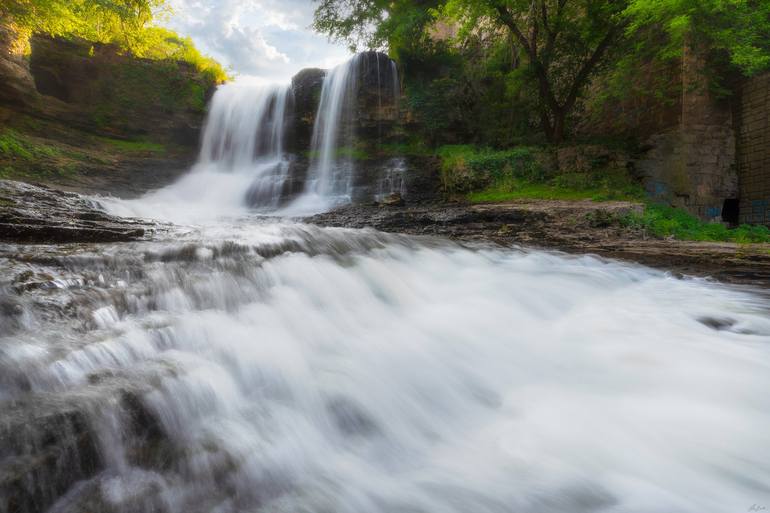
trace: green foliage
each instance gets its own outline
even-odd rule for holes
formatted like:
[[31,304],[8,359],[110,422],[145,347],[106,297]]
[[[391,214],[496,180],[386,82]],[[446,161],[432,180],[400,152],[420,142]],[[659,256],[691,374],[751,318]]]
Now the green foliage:
[[[557,142],[565,138],[589,101],[596,111],[609,99],[628,107],[622,100],[632,98],[641,118],[650,105],[673,103],[680,95],[681,82],[672,84],[685,46],[707,54],[707,60],[701,72],[710,78],[713,91],[726,95],[725,78],[735,70],[746,76],[770,68],[770,2],[763,0],[625,0],[609,2],[602,0],[321,0],[315,15],[315,28],[354,47],[385,48],[402,65],[410,107],[432,145],[467,142],[502,147],[536,141],[532,136],[534,126],[551,141]],[[590,83],[592,95],[586,95]]]
[[[44,33],[55,36],[76,37],[93,42],[114,44],[131,55],[157,60],[168,60],[185,62],[204,75],[213,83],[221,83],[228,79],[228,74],[217,61],[200,53],[189,38],[182,38],[172,31],[152,25],[154,19],[169,13],[164,0],[3,0],[0,4],[0,19],[9,19],[23,34]],[[88,53],[93,54],[93,49]]]
[[683,240],[750,243],[765,243],[770,242],[770,229],[764,226],[742,225],[736,228],[731,229],[720,223],[707,223],[702,221],[683,210],[661,205],[651,204],[646,207],[643,214],[629,214],[620,220],[623,226],[644,230],[654,237],[663,238],[673,238]]
[[498,202],[519,199],[583,200],[602,201],[639,201],[645,196],[641,187],[623,170],[599,169],[588,173],[566,173],[543,179],[532,179],[512,177],[496,180],[488,188],[468,194],[468,200],[473,203]]
[[313,28],[318,31],[329,35],[333,40],[346,42],[352,50],[362,47],[371,48],[380,48],[388,44],[393,48],[406,48],[419,43],[425,39],[424,27],[433,20],[434,9],[442,4],[442,0],[320,0],[315,12]]
[[222,83],[229,79],[229,75],[219,63],[210,57],[202,55],[189,37],[183,38],[172,31],[161,27],[147,27],[138,33],[134,47],[134,55],[155,60],[166,60],[186,62],[199,72],[203,74],[213,83]]
[[[347,146],[336,147],[333,154],[334,159],[365,160],[371,158],[364,148]],[[320,151],[316,150],[310,150],[306,152],[306,156],[310,159],[316,159],[320,157]]]
[[575,200],[588,199],[596,201],[625,200],[641,200],[644,196],[644,191],[625,169],[608,168],[604,162],[597,162],[592,170],[584,172],[566,172],[558,174],[548,170],[544,163],[547,150],[531,147],[519,147],[507,150],[495,150],[467,145],[448,145],[437,148],[437,154],[441,159],[441,175],[445,193],[449,195],[464,195],[467,200],[473,203],[498,202],[524,198],[533,199],[554,199]]
[[405,142],[393,143],[383,143],[379,144],[379,152],[381,156],[399,157],[408,156],[428,156],[433,154],[433,149],[427,146],[422,139],[414,138]]
[[539,182],[545,179],[545,171],[536,158],[532,149],[524,147],[501,151],[497,151],[487,148],[479,148],[469,145],[446,145],[437,149],[436,153],[441,159],[441,171],[443,188],[448,194],[465,193],[491,186],[498,186],[514,181]]
[[470,203],[494,203],[511,201],[519,199],[562,200],[570,201],[585,200],[592,200],[602,192],[591,189],[586,190],[565,188],[543,183],[531,183],[524,181],[511,181],[505,184],[493,186],[481,191],[471,193],[466,197]]
[[640,40],[648,45],[652,43],[658,55],[662,58],[680,57],[683,49],[688,45],[694,45],[722,53],[732,65],[745,75],[752,75],[770,67],[770,2],[763,0],[632,0],[624,15],[629,19],[628,36],[646,32],[651,27],[659,27],[669,37],[652,41]]
[[57,148],[38,143],[16,131],[11,129],[6,129],[0,132],[0,158],[21,159],[29,161],[34,159],[47,158],[53,158],[59,156],[60,152]]

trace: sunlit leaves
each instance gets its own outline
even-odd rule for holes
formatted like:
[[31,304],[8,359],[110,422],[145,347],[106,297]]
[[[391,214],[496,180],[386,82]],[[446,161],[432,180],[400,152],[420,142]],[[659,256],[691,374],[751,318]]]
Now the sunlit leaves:
[[169,10],[164,0],[0,0],[0,19],[10,19],[20,31],[27,34],[35,32],[59,36],[78,37],[94,42],[115,44],[126,52],[139,57],[186,61],[200,71],[210,76],[212,81],[221,82],[227,79],[227,74],[217,62],[200,54],[189,38],[183,39],[171,31],[152,25],[155,20],[168,14]]

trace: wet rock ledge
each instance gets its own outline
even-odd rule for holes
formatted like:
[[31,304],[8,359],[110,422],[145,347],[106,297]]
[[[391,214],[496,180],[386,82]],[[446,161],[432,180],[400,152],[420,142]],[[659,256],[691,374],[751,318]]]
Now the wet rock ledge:
[[114,242],[136,240],[144,237],[149,227],[136,220],[115,217],[104,212],[98,204],[81,195],[60,191],[42,186],[0,179],[0,241],[27,243]]
[[668,240],[651,237],[643,230],[626,226],[621,220],[630,212],[641,212],[643,205],[621,201],[604,202],[547,200],[520,200],[507,203],[470,205],[462,204],[446,204],[402,206],[348,206],[307,218],[306,222],[318,225],[357,228],[372,228],[387,232],[446,237],[465,242],[491,243],[505,247],[516,245],[581,254],[592,254],[639,263],[684,274],[710,277],[726,282],[770,286],[770,244],[745,244]]

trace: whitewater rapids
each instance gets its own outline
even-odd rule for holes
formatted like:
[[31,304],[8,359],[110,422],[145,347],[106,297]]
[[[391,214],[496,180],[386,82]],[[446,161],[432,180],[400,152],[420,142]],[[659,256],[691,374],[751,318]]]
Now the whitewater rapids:
[[[462,247],[448,242],[252,219],[232,225],[173,231],[165,240],[107,246],[3,247],[0,256],[11,277],[25,270],[51,277],[52,286],[31,289],[15,299],[5,277],[0,293],[19,307],[4,309],[0,347],[0,408],[53,400],[82,404],[99,444],[100,471],[72,488],[50,508],[54,512],[321,512],[350,513],[739,512],[770,501],[770,300],[760,293],[615,262],[534,251]],[[115,393],[131,389],[160,433],[152,447],[126,429],[127,413]]]

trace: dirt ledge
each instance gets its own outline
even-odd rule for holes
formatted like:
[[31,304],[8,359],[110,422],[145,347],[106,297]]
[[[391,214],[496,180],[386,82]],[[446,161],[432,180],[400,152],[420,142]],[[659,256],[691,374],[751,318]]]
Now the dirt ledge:
[[521,200],[509,203],[474,205],[457,204],[389,207],[373,206],[349,206],[307,218],[306,222],[318,225],[359,228],[369,227],[388,232],[442,236],[462,241],[492,242],[501,246],[521,245],[544,249],[553,249],[573,253],[585,253],[631,261],[684,274],[709,277],[726,282],[766,286],[770,284],[770,244],[746,244],[665,240],[650,237],[642,231],[627,228],[618,223],[618,218],[630,212],[640,212],[643,205],[629,202],[608,202],[545,200]]

